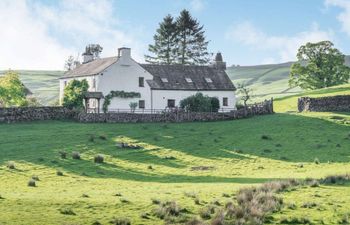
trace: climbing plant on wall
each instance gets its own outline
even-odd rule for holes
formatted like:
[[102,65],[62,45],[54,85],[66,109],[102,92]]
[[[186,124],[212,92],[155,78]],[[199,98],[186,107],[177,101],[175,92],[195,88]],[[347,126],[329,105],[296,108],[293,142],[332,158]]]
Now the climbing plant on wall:
[[106,95],[104,100],[103,107],[103,111],[106,113],[108,110],[108,106],[110,105],[111,101],[111,99],[115,97],[126,98],[140,98],[141,96],[141,94],[137,92],[133,92],[117,91],[112,91],[107,95]]

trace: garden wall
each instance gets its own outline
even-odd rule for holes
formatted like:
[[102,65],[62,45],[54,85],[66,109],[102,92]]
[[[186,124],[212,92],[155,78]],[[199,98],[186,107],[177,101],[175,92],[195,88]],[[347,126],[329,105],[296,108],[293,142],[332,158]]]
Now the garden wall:
[[46,120],[58,120],[73,119],[77,117],[77,112],[64,107],[15,107],[13,108],[0,108],[0,123],[8,123],[25,121]]
[[298,99],[298,108],[299,112],[306,111],[320,112],[335,111],[350,112],[350,95],[341,95],[337,96],[323,97],[318,98],[302,97]]
[[256,115],[273,114],[273,101],[269,100],[262,103],[251,105],[249,107],[234,111],[222,113],[220,112],[185,112],[181,111],[173,112],[168,112],[153,114],[127,113],[91,113],[79,112],[63,107],[29,107],[7,108],[0,108],[0,123],[9,123],[27,121],[50,120],[75,120],[79,122],[88,123],[94,122],[99,123],[125,123],[148,122],[181,122],[204,121],[210,121],[231,120],[250,117]]
[[80,113],[78,116],[78,121],[82,122],[113,123],[125,123],[148,122],[183,122],[206,121],[210,121],[231,120],[250,117],[257,115],[273,114],[273,100],[265,101],[265,102],[249,106],[247,109],[242,109],[235,111],[222,113],[220,112],[168,112],[157,114],[149,114],[127,113],[103,113],[99,114],[87,113]]

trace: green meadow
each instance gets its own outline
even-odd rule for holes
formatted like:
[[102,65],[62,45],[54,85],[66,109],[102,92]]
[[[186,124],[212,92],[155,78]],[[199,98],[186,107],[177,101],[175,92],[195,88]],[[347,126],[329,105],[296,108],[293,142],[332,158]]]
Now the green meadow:
[[[132,224],[165,224],[164,220],[154,213],[158,206],[157,201],[175,201],[182,208],[181,215],[182,219],[173,223],[181,224],[193,217],[197,217],[205,206],[213,202],[218,206],[234,200],[238,189],[245,187],[256,186],[272,180],[289,179],[321,178],[330,175],[350,172],[350,113],[296,113],[296,100],[299,95],[275,100],[275,114],[234,121],[168,124],[161,123],[127,124],[83,124],[70,121],[55,121],[7,124],[0,124],[0,224],[108,224],[116,218],[129,218]],[[348,183],[333,185],[320,185],[316,187],[299,187],[281,194],[284,203],[282,209],[269,215],[269,224],[287,224],[290,218],[308,217],[313,224],[339,224],[350,211],[350,188]],[[346,85],[304,94],[308,96],[350,94],[350,85]],[[117,146],[121,142],[138,145],[141,149],[126,149]],[[104,155],[104,164],[95,163],[93,157],[98,154]],[[29,187],[28,182],[33,175],[37,176],[36,187]],[[74,150],[81,153],[81,159],[72,159],[71,154]],[[67,158],[63,159],[60,155],[62,151],[67,152]],[[212,217],[201,219],[210,224]],[[11,164],[15,166],[14,170],[6,167]],[[57,175],[58,170],[62,176]]]

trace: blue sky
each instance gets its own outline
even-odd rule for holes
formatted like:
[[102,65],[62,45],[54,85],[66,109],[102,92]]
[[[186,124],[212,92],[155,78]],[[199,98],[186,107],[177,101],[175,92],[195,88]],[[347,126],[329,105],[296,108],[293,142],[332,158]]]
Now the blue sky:
[[133,57],[138,61],[143,62],[143,55],[147,53],[147,45],[152,42],[153,35],[163,17],[170,14],[176,17],[182,9],[188,9],[204,26],[207,38],[210,42],[209,47],[210,52],[221,51],[228,64],[250,65],[270,63],[276,63],[294,60],[298,47],[309,41],[314,42],[324,40],[332,40],[338,48],[346,54],[350,54],[350,0],[200,0],[117,0],[113,1],[105,0],[63,0],[59,1],[47,0],[1,0],[0,5],[0,21],[3,26],[0,37],[0,69],[62,69],[65,59],[70,55],[78,56],[84,50],[84,46],[89,43],[100,43],[104,48],[102,56],[110,56],[115,55],[118,47],[125,46],[131,47]]

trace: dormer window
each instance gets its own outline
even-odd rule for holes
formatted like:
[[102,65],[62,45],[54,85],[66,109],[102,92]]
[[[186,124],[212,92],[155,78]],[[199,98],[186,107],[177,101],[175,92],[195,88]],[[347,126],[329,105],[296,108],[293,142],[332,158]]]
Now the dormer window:
[[186,82],[188,83],[192,83],[193,82],[191,78],[185,78]]
[[205,78],[205,81],[208,83],[212,83],[213,82],[211,78]]
[[168,79],[166,78],[161,78],[161,80],[163,83],[167,83],[168,81]]

